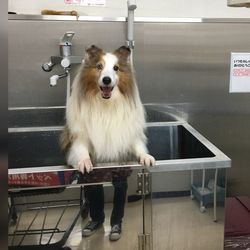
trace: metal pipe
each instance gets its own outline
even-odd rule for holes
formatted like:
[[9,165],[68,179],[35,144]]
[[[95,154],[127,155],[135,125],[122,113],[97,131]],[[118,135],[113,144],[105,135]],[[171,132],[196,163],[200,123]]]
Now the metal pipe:
[[129,41],[133,41],[134,39],[133,35],[134,33],[134,10],[128,10],[128,21],[127,19],[128,24],[127,35],[127,40]]
[[128,9],[127,26],[127,46],[132,50],[134,47],[134,11],[137,7],[136,2],[135,0],[129,0],[127,1]]
[[67,78],[67,82],[66,97],[66,105],[68,102],[68,100],[70,96],[71,88],[71,81],[70,74],[68,71]]
[[191,185],[190,196],[192,200],[194,198],[193,191],[194,175],[194,170],[191,170]]
[[205,212],[205,208],[204,206],[203,199],[205,192],[205,177],[206,179],[205,171],[207,170],[203,169],[202,172],[202,180],[201,195],[200,206],[200,210],[201,212]]
[[215,171],[214,186],[214,222],[217,222],[217,186],[218,172],[218,168],[216,168]]

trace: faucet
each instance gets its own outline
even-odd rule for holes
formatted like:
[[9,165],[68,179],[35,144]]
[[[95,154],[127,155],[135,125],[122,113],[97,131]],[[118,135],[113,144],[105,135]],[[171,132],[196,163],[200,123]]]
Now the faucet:
[[58,80],[66,77],[67,81],[66,99],[66,103],[67,102],[70,95],[71,84],[70,75],[70,66],[73,64],[81,64],[83,58],[79,56],[72,56],[71,50],[72,48],[72,40],[75,33],[72,31],[68,31],[60,38],[59,47],[60,56],[52,56],[50,57],[50,61],[45,63],[42,65],[42,69],[46,72],[50,72],[56,64],[60,64],[64,71],[65,72],[59,75],[51,75],[49,83],[52,87],[57,85]]
[[50,77],[50,86],[56,86],[57,84],[57,80],[68,76],[69,74],[71,64],[80,64],[82,61],[82,57],[78,56],[72,56],[72,51],[71,53],[72,45],[72,40],[75,33],[72,31],[68,31],[60,38],[59,47],[60,56],[52,56],[50,57],[50,61],[43,64],[42,65],[42,69],[46,72],[50,72],[53,68],[55,65],[60,64],[64,70],[64,73],[60,75],[54,75]]
[[127,1],[128,9],[127,26],[127,46],[131,49],[135,48],[134,47],[134,11],[137,7],[136,2],[136,0],[129,0]]

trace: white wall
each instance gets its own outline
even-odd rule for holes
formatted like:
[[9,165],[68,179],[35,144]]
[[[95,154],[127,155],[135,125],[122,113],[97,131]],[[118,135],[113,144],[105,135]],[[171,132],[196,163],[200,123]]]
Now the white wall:
[[[161,17],[192,17],[215,18],[250,18],[250,8],[245,8],[243,7],[239,8],[227,7],[227,0],[137,0],[138,7],[135,13],[136,16]],[[89,7],[66,5],[63,0],[9,0],[9,11],[14,11],[20,14],[40,14],[41,9],[66,10],[77,10],[80,15],[100,16],[111,17],[126,16],[127,9],[126,0],[106,0],[106,7]]]

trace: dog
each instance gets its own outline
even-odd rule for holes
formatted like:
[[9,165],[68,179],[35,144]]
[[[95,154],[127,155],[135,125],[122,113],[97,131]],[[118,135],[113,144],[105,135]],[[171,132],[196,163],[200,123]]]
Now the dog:
[[93,45],[86,50],[83,62],[73,82],[71,95],[67,101],[66,110],[66,124],[60,139],[61,148],[66,153],[67,163],[83,173],[92,171],[94,163],[99,162],[120,162],[127,159],[132,156],[136,157],[141,165],[150,166],[155,165],[155,158],[148,153],[146,145],[147,141],[145,134],[145,115],[143,106],[141,102],[137,86],[129,60],[131,52],[129,48],[123,46],[110,53],[106,53],[99,47]]

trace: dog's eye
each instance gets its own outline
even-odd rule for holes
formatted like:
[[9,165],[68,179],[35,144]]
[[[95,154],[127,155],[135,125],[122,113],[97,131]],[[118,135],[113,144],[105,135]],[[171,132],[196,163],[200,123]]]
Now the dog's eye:
[[103,65],[101,64],[97,64],[96,67],[98,70],[102,70],[103,69]]
[[116,71],[120,70],[118,69],[120,68],[116,65],[112,68]]

